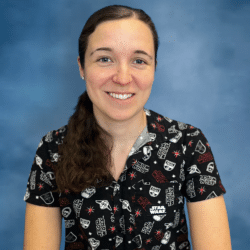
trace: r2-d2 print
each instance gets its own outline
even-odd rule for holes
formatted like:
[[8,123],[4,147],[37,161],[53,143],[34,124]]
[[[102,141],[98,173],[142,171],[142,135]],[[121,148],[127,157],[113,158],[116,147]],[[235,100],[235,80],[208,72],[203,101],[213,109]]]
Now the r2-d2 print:
[[150,185],[149,193],[151,197],[157,197],[159,194],[161,190],[161,188],[158,188],[152,185],[151,187]]

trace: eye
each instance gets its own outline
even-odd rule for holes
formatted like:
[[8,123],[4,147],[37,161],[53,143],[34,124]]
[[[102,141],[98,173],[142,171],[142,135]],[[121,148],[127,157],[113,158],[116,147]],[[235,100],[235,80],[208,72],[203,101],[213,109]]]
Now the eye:
[[146,64],[146,62],[140,59],[136,59],[134,62],[137,64],[141,64],[139,65],[143,64]]
[[97,60],[97,61],[105,63],[106,62],[111,62],[111,59],[107,57],[103,57]]

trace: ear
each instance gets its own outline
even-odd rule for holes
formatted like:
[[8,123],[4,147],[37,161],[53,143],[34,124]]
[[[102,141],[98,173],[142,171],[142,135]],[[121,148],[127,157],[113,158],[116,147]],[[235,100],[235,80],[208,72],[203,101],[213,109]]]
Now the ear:
[[80,76],[80,77],[84,76],[84,70],[81,65],[80,58],[78,55],[77,60],[79,68]]

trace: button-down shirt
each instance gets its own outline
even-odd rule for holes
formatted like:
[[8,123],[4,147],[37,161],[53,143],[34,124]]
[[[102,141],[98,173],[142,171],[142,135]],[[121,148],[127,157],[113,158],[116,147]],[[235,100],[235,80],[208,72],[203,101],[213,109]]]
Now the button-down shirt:
[[188,231],[184,207],[185,201],[190,202],[202,201],[216,197],[226,192],[223,186],[209,145],[201,130],[190,125],[176,121],[145,109],[147,120],[147,125],[133,146],[127,159],[125,167],[118,180],[113,179],[112,184],[96,188],[90,187],[77,194],[67,192],[58,194],[52,191],[56,185],[53,168],[58,159],[58,145],[62,143],[67,131],[67,125],[44,136],[39,144],[29,177],[24,200],[32,204],[49,207],[60,207],[65,223],[65,250],[76,249],[116,249],[121,250],[150,249],[154,250],[161,249],[190,249],[190,244],[188,238]]

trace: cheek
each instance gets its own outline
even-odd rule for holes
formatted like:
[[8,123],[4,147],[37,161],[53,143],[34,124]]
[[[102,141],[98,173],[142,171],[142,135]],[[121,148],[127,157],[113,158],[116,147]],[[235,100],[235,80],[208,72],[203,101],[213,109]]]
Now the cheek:
[[89,90],[94,91],[98,90],[101,86],[102,85],[101,82],[102,82],[100,78],[98,77],[100,76],[91,75],[87,75],[86,78],[86,86]]
[[91,69],[86,71],[86,80],[90,87],[100,87],[105,84],[105,83],[109,78],[108,74],[106,72],[98,70],[98,71],[94,69]]
[[139,88],[142,90],[151,90],[153,84],[154,78],[154,76],[150,74],[151,75],[147,75],[142,78],[140,82]]

